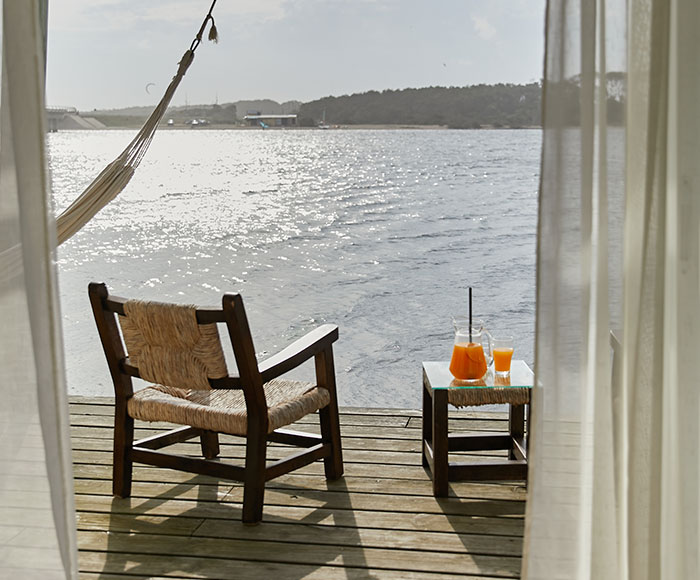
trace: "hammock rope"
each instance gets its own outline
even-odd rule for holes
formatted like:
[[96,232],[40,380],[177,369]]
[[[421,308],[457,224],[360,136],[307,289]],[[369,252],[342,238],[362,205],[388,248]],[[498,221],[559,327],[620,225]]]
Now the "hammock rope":
[[218,35],[212,12],[218,0],[214,0],[201,26],[190,47],[183,55],[178,64],[178,69],[158,104],[135,137],[115,160],[105,167],[102,171],[76,200],[57,217],[57,236],[59,245],[76,233],[127,186],[148,149],[160,122],[165,114],[172,98],[182,79],[190,66],[208,23],[211,22],[208,39],[217,43]]

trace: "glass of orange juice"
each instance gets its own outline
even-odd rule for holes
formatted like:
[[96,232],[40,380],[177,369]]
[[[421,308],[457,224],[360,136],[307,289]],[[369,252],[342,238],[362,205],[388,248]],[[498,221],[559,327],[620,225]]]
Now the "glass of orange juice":
[[513,343],[513,337],[509,336],[505,336],[501,337],[494,337],[492,340],[492,351],[494,363],[494,370],[499,375],[507,375],[510,373],[511,361],[514,350]]

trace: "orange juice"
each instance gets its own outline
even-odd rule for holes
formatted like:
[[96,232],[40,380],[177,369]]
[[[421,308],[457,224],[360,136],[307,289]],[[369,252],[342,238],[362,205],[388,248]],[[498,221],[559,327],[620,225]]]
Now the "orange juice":
[[496,372],[510,372],[511,360],[513,353],[514,348],[494,348],[493,351],[494,367]]
[[456,378],[461,380],[470,379],[478,379],[484,376],[487,370],[487,365],[482,345],[480,343],[459,343],[454,345],[452,357],[449,368],[452,375]]

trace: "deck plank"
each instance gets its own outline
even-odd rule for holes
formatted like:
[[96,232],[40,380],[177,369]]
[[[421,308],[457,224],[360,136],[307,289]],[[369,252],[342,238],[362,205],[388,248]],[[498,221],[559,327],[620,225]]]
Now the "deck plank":
[[[263,523],[252,527],[240,523],[242,488],[239,483],[135,464],[132,497],[125,499],[111,497],[112,400],[89,397],[71,397],[71,420],[81,580],[167,578],[171,580],[248,578],[303,579],[364,579],[411,580],[520,578],[526,490],[522,482],[460,482],[451,484],[449,498],[434,499],[431,481],[421,465],[420,412],[412,410],[341,408],[341,421],[346,475],[338,481],[326,482],[321,461],[267,483]],[[464,431],[503,431],[508,423],[503,413],[460,411],[450,413],[452,429]],[[240,462],[244,449],[240,439],[222,436],[222,460]],[[9,489],[2,509],[11,509],[13,502],[32,501],[32,489]],[[145,437],[162,431],[168,424],[137,424],[136,437]],[[198,455],[200,446],[196,440],[174,446],[180,454]],[[318,430],[312,416],[293,428],[313,432]],[[470,454],[470,460],[483,461],[500,452]],[[269,456],[277,457],[285,448],[272,444]]]

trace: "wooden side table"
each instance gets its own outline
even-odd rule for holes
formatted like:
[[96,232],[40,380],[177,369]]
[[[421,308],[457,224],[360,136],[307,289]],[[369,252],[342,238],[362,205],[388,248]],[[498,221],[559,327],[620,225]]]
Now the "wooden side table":
[[[534,377],[532,372],[523,360],[513,360],[511,366],[511,373],[507,379],[496,376],[491,369],[478,384],[455,380],[449,372],[449,362],[423,362],[422,455],[423,465],[430,471],[433,481],[433,492],[436,497],[448,496],[448,482],[462,480],[527,480],[527,447],[525,429],[525,406],[529,404]],[[464,434],[448,433],[448,403],[458,407],[470,405],[509,404],[509,433],[495,434]],[[508,459],[485,462],[448,462],[449,451],[509,450]]]

